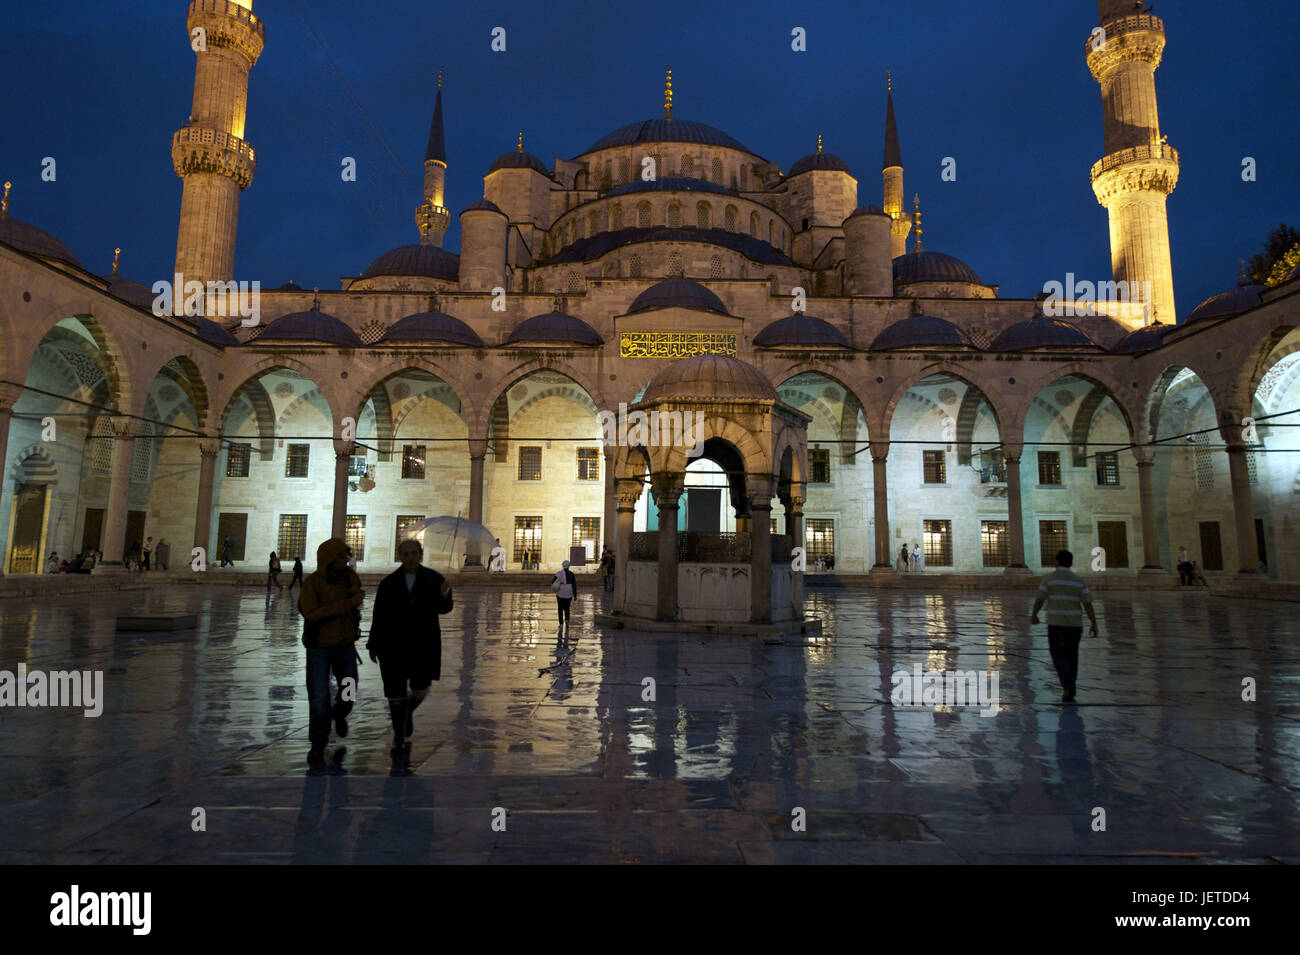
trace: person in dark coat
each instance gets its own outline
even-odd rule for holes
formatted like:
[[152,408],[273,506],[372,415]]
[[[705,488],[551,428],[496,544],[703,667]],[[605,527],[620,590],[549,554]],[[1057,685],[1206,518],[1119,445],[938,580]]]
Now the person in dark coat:
[[[360,636],[359,625],[364,594],[359,577],[346,566],[352,550],[343,539],[331,538],[318,546],[318,569],[306,579],[299,598],[299,609],[304,619],[302,642],[306,650],[306,677],[310,718],[309,729],[310,750],[308,760],[313,766],[323,765],[332,719],[337,736],[344,738],[348,733],[347,717],[355,704],[358,678],[356,643]],[[331,672],[340,687],[337,699],[331,707],[329,683]]]
[[425,697],[432,682],[441,678],[441,641],[439,616],[453,610],[452,590],[442,575],[422,565],[423,551],[419,540],[406,539],[399,546],[400,567],[382,581],[377,591],[367,649],[372,660],[379,662],[385,695],[388,700],[394,735],[392,753],[396,756],[404,751],[407,739],[413,735],[413,713]]
[[292,571],[293,575],[288,589],[291,591],[296,583],[301,589],[303,582],[303,566],[300,555],[295,559]]

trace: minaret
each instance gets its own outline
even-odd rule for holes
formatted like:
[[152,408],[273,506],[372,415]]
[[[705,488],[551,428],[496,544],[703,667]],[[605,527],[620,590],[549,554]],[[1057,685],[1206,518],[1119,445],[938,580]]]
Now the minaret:
[[424,202],[415,209],[415,220],[421,234],[421,243],[441,246],[450,221],[450,216],[444,202],[445,178],[447,168],[441,91],[443,70],[439,69],[435,105],[426,151],[424,166]]
[[233,275],[239,193],[251,183],[255,168],[255,150],[243,139],[246,114],[248,74],[264,47],[264,23],[251,12],[252,0],[195,0],[190,4],[187,23],[191,45],[197,55],[192,112],[187,124],[173,135],[171,151],[175,172],[183,181],[175,269],[186,281],[229,281]]
[[[1153,14],[1136,12],[1133,0],[1098,0],[1099,18],[1104,35],[1095,32],[1086,43],[1087,65],[1100,86],[1103,104],[1105,156],[1091,167],[1092,186],[1100,204],[1108,209],[1113,279],[1128,282],[1130,301],[1148,303],[1144,283],[1150,283],[1150,313],[1145,320],[1175,323],[1176,317],[1165,197],[1176,187],[1179,171],[1179,157],[1160,134],[1154,78],[1165,44],[1164,22]],[[1136,314],[1129,316],[1132,325],[1144,319]]]
[[883,169],[883,211],[893,219],[891,227],[891,254],[894,259],[905,254],[907,237],[911,227],[911,221],[903,209],[903,171],[899,141],[892,98],[892,73],[887,73],[887,107]]

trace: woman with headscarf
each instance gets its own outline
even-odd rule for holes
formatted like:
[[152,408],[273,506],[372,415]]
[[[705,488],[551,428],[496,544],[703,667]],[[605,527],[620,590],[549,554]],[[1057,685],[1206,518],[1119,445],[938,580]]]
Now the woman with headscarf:
[[566,559],[562,564],[562,569],[557,572],[551,586],[557,597],[559,620],[559,628],[562,632],[569,622],[570,608],[573,599],[576,594],[576,577],[570,569],[570,562]]

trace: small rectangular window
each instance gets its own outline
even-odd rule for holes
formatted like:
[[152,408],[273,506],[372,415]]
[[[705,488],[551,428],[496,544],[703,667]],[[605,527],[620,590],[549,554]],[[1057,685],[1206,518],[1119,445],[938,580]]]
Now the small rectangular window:
[[245,443],[237,443],[227,446],[227,462],[226,477],[248,478],[250,472],[251,450],[251,444]]
[[395,522],[395,539],[393,557],[393,561],[399,561],[398,547],[405,538],[405,532],[407,528],[424,520],[425,515],[397,515]]
[[923,520],[923,549],[926,566],[952,566],[953,558],[951,520]]
[[518,479],[541,481],[542,450],[540,446],[535,447],[519,447]]
[[830,451],[825,449],[813,449],[809,451],[810,470],[809,483],[830,483]]
[[1039,451],[1038,456],[1039,485],[1058,485],[1062,483],[1061,477],[1060,454],[1054,451]]
[[404,445],[402,459],[402,478],[423,480],[426,475],[426,445]]
[[1008,521],[981,521],[981,546],[983,567],[1005,567],[1009,565],[1009,546]]
[[577,448],[577,479],[584,481],[598,481],[600,477],[599,448]]
[[926,450],[923,454],[923,479],[925,484],[946,484],[946,473],[945,452]]
[[347,515],[345,525],[345,542],[351,548],[353,556],[358,563],[364,560],[366,515]]
[[349,477],[361,477],[367,475],[367,459],[365,454],[350,456],[349,465]]
[[1119,485],[1118,457],[1116,452],[1103,452],[1096,455],[1096,462],[1097,484],[1104,486],[1115,486]]
[[1041,520],[1039,524],[1040,550],[1040,565],[1046,567],[1056,567],[1056,553],[1061,550],[1068,550],[1068,541],[1067,522],[1063,520]]
[[835,553],[834,521],[830,519],[805,518],[805,546],[806,558],[814,561],[818,558],[833,558]]
[[279,525],[277,539],[277,556],[283,555],[288,558],[296,558],[306,555],[306,537],[308,516],[304,514],[281,514],[279,520]]
[[591,562],[597,559],[597,547],[599,546],[600,526],[601,519],[597,517],[574,517],[573,521],[571,542],[573,546],[581,546],[585,548],[587,561]]
[[542,537],[542,516],[537,516],[515,517],[513,560],[518,563],[528,562],[534,563],[540,560],[540,556]]
[[287,448],[285,477],[294,478],[308,478],[310,445],[306,444],[289,444]]

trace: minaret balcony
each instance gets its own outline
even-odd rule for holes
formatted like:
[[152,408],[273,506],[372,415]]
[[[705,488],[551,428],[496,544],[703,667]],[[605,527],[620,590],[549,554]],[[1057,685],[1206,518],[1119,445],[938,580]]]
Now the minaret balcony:
[[187,25],[192,37],[196,28],[204,29],[204,46],[224,47],[239,52],[249,61],[250,65],[255,64],[263,49],[265,37],[264,22],[248,8],[230,0],[193,0],[188,8]]
[[1085,51],[1089,68],[1094,78],[1099,81],[1119,63],[1135,59],[1143,59],[1158,67],[1165,44],[1165,32],[1163,20],[1151,14],[1135,14],[1110,21],[1102,26],[1105,42],[1098,48],[1097,37],[1091,34],[1085,42]]
[[252,146],[240,138],[210,127],[188,126],[174,132],[171,151],[175,173],[180,177],[195,172],[212,172],[231,178],[243,189],[251,183],[256,165],[255,152]]
[[1166,144],[1156,143],[1128,148],[1108,155],[1093,165],[1090,174],[1091,182],[1099,203],[1107,207],[1112,199],[1121,194],[1142,190],[1153,190],[1169,194],[1175,187],[1179,176],[1180,164],[1177,150]]

